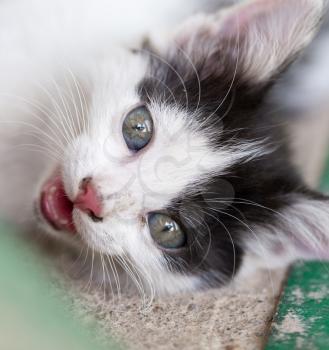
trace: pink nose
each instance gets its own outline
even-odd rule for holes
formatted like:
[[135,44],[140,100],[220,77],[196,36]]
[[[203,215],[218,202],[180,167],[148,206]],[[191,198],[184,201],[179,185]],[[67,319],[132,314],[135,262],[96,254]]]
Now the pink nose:
[[74,202],[74,207],[78,208],[83,212],[88,214],[94,217],[101,219],[102,209],[102,203],[100,197],[92,183],[91,178],[87,178],[82,181],[80,188],[80,191]]

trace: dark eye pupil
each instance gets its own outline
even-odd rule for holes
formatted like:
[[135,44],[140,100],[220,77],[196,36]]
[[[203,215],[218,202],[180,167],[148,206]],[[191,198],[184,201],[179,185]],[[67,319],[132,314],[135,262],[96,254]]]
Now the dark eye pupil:
[[171,223],[166,223],[164,227],[164,231],[173,231],[174,229],[174,225]]
[[139,124],[135,125],[134,129],[138,131],[145,131],[145,129],[146,129],[144,124]]

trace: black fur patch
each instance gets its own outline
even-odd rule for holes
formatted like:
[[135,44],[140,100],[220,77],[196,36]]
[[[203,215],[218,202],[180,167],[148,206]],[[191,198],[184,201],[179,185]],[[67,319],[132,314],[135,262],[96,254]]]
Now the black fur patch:
[[[272,153],[233,165],[225,176],[214,176],[207,184],[203,184],[199,193],[192,196],[180,195],[167,209],[179,222],[188,234],[188,246],[176,254],[166,255],[171,269],[199,275],[204,279],[207,285],[215,285],[227,282],[239,269],[243,256],[242,240],[254,234],[249,227],[253,224],[275,223],[275,211],[281,210],[290,203],[290,195],[298,193],[312,197],[313,193],[308,191],[291,161],[287,139],[284,130],[283,121],[277,119],[272,110],[264,101],[275,80],[269,81],[266,85],[256,86],[244,80],[241,72],[237,71],[234,58],[225,56],[219,59],[210,75],[208,62],[206,75],[204,63],[196,62],[194,67],[182,51],[177,52],[161,59],[150,53],[149,75],[140,83],[139,92],[141,99],[147,103],[155,100],[180,107],[190,113],[191,117],[195,117],[201,128],[210,129],[217,135],[212,147],[219,148],[224,144],[233,146],[245,142],[252,142],[256,140],[266,140],[266,144],[273,149]],[[219,52],[216,57],[221,57]],[[198,110],[198,114],[193,113]]]

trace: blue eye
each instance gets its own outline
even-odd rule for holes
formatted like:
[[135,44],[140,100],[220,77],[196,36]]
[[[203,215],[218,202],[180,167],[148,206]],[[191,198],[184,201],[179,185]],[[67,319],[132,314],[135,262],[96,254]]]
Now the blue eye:
[[144,106],[139,106],[128,113],[123,123],[122,130],[123,136],[126,143],[129,149],[133,151],[138,151],[145,147],[151,140],[153,135],[154,126],[152,117],[148,109]]
[[182,248],[186,243],[186,235],[176,221],[169,216],[165,214],[157,213],[151,213],[148,217],[148,224],[151,236],[158,245],[166,249],[175,249]]

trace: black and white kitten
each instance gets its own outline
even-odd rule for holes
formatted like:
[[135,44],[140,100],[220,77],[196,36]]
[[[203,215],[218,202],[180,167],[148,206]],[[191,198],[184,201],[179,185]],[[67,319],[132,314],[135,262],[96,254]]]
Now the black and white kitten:
[[[101,15],[101,0],[95,2],[97,6],[85,1],[85,28],[78,13],[69,10],[73,0],[56,12],[35,11],[33,17],[25,16],[33,2],[36,9],[42,8],[41,2],[31,0],[20,4],[3,1],[1,14],[0,101],[1,216],[29,230],[37,230],[118,259],[125,266],[138,271],[148,285],[158,293],[170,293],[220,285],[228,282],[239,271],[249,271],[258,266],[269,268],[285,265],[297,259],[329,258],[329,200],[306,187],[292,164],[284,132],[264,101],[278,78],[315,35],[326,5],[324,0],[252,0],[208,14],[195,14],[178,28],[170,31],[162,27],[160,41],[153,25],[138,27],[138,9],[121,23],[113,12],[106,28],[106,20],[96,24],[87,16],[94,10]],[[151,30],[151,38],[136,50],[127,49],[127,38],[140,36],[147,30]],[[163,19],[169,13],[147,2],[147,17],[158,16]],[[112,33],[119,27],[129,26],[130,18],[132,24],[127,33]],[[120,5],[131,3],[125,0]]]

